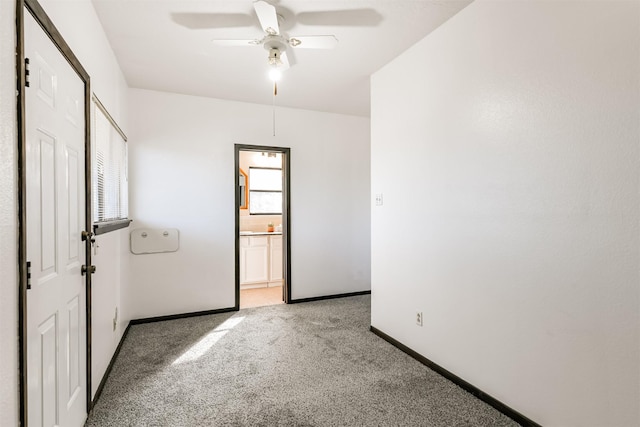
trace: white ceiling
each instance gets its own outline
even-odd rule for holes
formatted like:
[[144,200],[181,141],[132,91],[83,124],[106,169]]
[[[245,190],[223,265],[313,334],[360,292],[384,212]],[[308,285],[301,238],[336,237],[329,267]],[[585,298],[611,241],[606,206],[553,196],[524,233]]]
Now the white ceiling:
[[[254,12],[252,0],[209,0],[205,1],[165,0],[92,0],[127,81],[131,87],[264,104],[272,104],[272,84],[267,77],[267,51],[261,46],[237,47],[222,47],[211,44],[211,39],[257,39],[265,35]],[[279,30],[289,36],[332,34],[339,38],[338,46],[332,50],[300,49],[288,48],[287,53],[292,66],[284,74],[278,85],[277,105],[298,108],[362,116],[369,116],[370,106],[369,81],[370,75],[442,24],[473,0],[269,0],[283,19]]]

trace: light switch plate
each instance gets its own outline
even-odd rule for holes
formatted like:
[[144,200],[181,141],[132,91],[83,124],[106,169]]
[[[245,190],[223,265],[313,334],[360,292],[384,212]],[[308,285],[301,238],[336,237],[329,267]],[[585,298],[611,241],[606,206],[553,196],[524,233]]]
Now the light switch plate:
[[383,197],[382,193],[379,193],[375,195],[375,205],[378,206],[382,206],[383,204]]

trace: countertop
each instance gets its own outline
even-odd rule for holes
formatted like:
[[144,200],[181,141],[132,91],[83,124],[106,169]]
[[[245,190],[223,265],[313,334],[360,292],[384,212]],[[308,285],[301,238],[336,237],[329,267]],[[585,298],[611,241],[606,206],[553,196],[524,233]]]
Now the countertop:
[[247,236],[266,235],[282,235],[282,232],[280,231],[269,232],[265,231],[260,231],[256,232],[252,231],[240,231],[240,236]]

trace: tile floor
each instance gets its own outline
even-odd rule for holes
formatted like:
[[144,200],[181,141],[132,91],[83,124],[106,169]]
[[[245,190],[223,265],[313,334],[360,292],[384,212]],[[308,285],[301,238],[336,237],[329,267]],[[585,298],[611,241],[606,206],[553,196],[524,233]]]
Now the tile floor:
[[240,309],[265,306],[271,305],[282,304],[282,286],[277,286],[275,287],[269,287],[241,290],[240,293]]

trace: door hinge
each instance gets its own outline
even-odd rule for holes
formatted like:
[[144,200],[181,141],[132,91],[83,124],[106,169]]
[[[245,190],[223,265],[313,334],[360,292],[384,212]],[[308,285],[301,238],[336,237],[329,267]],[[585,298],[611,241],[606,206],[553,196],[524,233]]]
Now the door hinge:
[[30,75],[29,58],[25,58],[25,86],[28,87],[30,86],[29,75]]
[[27,273],[27,277],[26,288],[27,290],[31,289],[31,262],[29,261],[26,262]]

